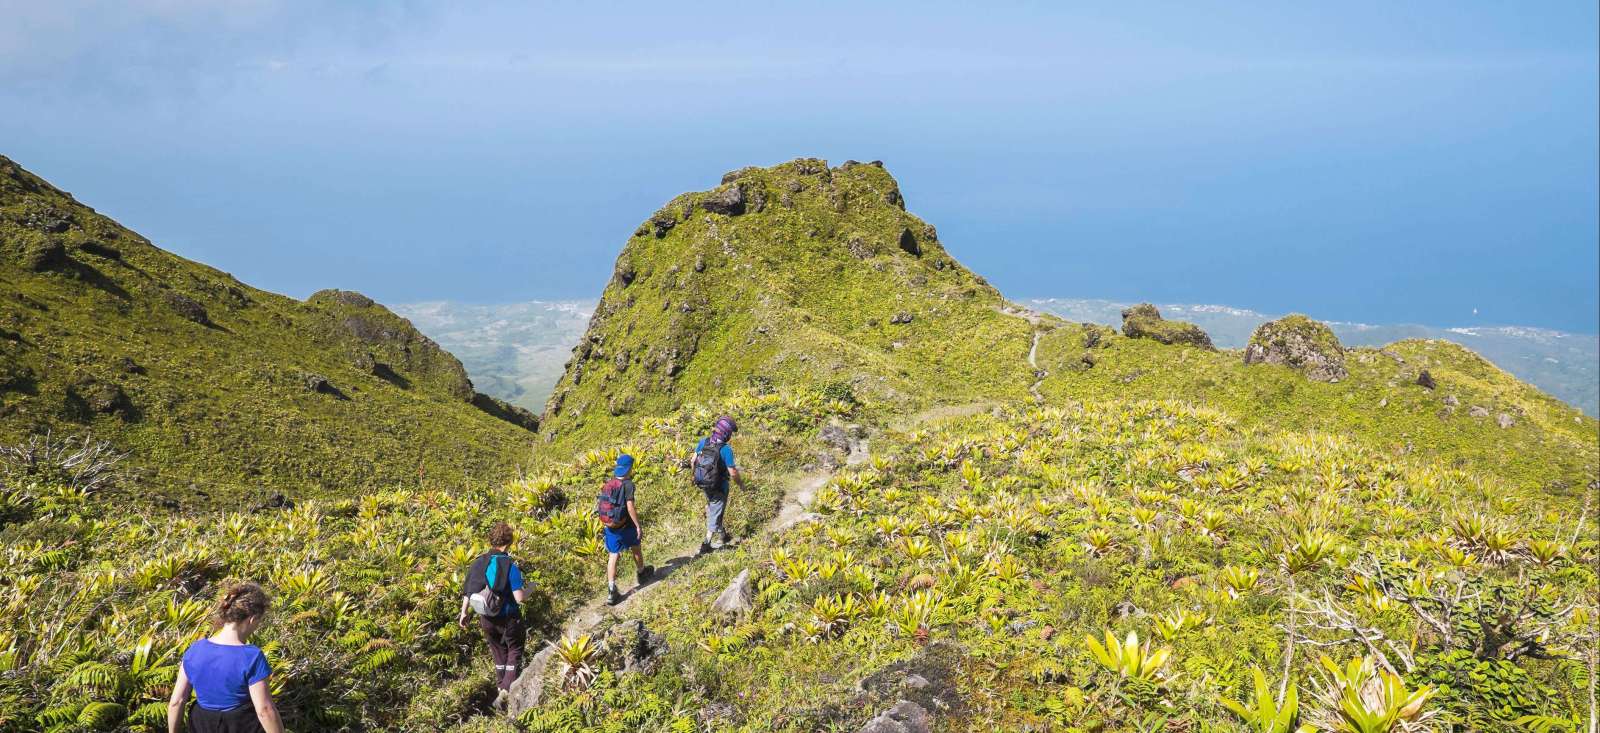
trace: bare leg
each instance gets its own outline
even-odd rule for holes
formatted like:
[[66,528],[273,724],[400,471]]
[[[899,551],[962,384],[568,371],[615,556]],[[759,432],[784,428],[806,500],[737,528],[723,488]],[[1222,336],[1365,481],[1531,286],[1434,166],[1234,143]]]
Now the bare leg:
[[619,555],[621,553],[610,553],[608,558],[607,575],[607,579],[608,587],[612,587],[615,585],[616,573]]
[[[643,570],[644,566],[644,562],[642,554],[642,549],[639,545],[635,545],[632,549],[633,558],[636,566],[636,570]],[[613,568],[612,576],[614,577],[614,570]]]

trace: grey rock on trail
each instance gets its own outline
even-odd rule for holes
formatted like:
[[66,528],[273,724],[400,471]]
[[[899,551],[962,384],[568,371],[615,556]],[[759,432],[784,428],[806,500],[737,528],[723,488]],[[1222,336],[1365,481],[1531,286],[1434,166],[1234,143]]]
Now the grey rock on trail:
[[890,708],[871,720],[860,729],[859,733],[930,733],[932,724],[932,716],[921,706],[913,702],[902,700]]
[[712,610],[717,613],[729,616],[739,616],[749,613],[753,608],[754,595],[749,569],[744,569],[733,579],[712,604]]

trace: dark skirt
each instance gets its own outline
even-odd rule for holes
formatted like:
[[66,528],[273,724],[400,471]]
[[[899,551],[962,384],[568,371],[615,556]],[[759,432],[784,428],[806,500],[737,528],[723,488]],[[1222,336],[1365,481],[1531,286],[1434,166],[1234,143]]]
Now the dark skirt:
[[204,708],[195,703],[189,705],[188,726],[190,733],[264,733],[253,705],[242,705],[226,711],[215,711]]

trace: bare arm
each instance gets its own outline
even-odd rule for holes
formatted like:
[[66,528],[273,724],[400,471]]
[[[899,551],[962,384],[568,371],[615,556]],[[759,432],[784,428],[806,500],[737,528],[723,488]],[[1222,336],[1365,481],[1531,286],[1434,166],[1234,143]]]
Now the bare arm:
[[250,685],[249,690],[258,720],[266,733],[284,733],[284,728],[271,696],[267,678]]
[[741,473],[737,468],[729,467],[728,471],[731,479],[736,483],[741,491],[745,491],[746,487]]
[[626,505],[627,510],[630,517],[636,530],[636,535],[639,541],[642,542],[643,534],[642,525],[638,517],[634,500],[629,500]]
[[461,602],[461,606],[458,618],[458,624],[465,629],[468,625],[469,611],[470,608],[468,596],[463,596]]
[[180,733],[184,726],[184,708],[192,689],[191,684],[182,665],[179,665],[168,704],[167,723],[168,733]]

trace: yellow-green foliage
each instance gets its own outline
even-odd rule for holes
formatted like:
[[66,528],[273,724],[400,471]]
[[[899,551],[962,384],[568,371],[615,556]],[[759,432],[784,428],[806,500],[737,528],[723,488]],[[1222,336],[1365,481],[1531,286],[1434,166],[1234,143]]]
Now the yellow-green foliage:
[[[643,223],[623,249],[590,328],[550,401],[544,429],[555,432],[560,445],[613,434],[636,418],[751,384],[852,384],[855,396],[870,403],[893,401],[899,407],[937,401],[1022,396],[1032,378],[1025,361],[1029,343],[1027,322],[1000,313],[1001,295],[946,254],[932,227],[903,210],[896,181],[878,164],[849,164],[831,168],[822,160],[802,159],[769,168],[747,168],[730,174],[718,190],[680,195]],[[735,190],[743,192],[743,214],[711,213],[702,204]]]
[[[636,611],[649,627],[666,634],[680,664],[620,680],[627,700],[643,696],[693,710],[729,704],[739,711],[740,730],[852,729],[894,698],[857,698],[856,684],[891,663],[918,658],[926,643],[955,642],[967,658],[957,687],[966,705],[956,729],[1011,730],[1050,726],[1131,730],[1154,715],[1183,725],[1229,729],[1239,720],[1223,700],[1250,700],[1257,729],[1287,731],[1293,718],[1331,720],[1367,714],[1347,709],[1346,685],[1312,701],[1322,654],[1344,663],[1373,653],[1339,624],[1354,624],[1387,657],[1353,686],[1379,685],[1401,720],[1470,720],[1472,729],[1507,730],[1517,715],[1579,716],[1583,680],[1576,665],[1524,655],[1502,662],[1527,675],[1525,686],[1547,692],[1512,699],[1463,672],[1451,697],[1430,699],[1433,676],[1450,674],[1437,660],[1459,653],[1504,657],[1512,647],[1489,650],[1472,624],[1500,613],[1477,601],[1434,605],[1439,598],[1495,597],[1541,609],[1511,624],[1526,639],[1540,639],[1540,655],[1581,657],[1595,642],[1586,616],[1596,578],[1588,563],[1598,548],[1587,537],[1573,556],[1545,566],[1523,547],[1571,540],[1580,514],[1578,500],[1408,455],[1392,455],[1339,435],[1255,430],[1223,411],[1168,401],[1114,402],[1027,409],[951,421],[873,441],[879,460],[847,471],[817,493],[829,510],[772,541],[713,557],[681,572]],[[1518,548],[1502,563],[1454,567],[1441,549],[1479,546],[1483,539],[1447,539],[1458,517],[1477,514],[1513,535]],[[597,729],[638,711],[579,695],[556,698],[542,715]],[[755,572],[756,609],[735,624],[713,616],[707,606],[731,576],[747,566]],[[1292,697],[1278,692],[1291,593],[1295,599],[1299,651],[1290,670]],[[1097,551],[1082,540],[1092,532],[1115,538]],[[1251,668],[1274,670],[1269,694]],[[1444,633],[1422,617],[1453,617]],[[1223,516],[1222,531],[1205,528],[1206,516]]]
[[[1124,399],[1173,399],[1225,409],[1246,425],[1271,429],[1324,431],[1350,437],[1390,455],[1418,455],[1449,463],[1458,461],[1481,473],[1524,488],[1576,496],[1595,478],[1599,422],[1521,382],[1463,347],[1443,341],[1404,341],[1379,349],[1350,349],[1344,359],[1350,376],[1337,383],[1313,382],[1288,367],[1242,364],[1238,353],[1168,347],[1152,341],[1119,337],[1093,326],[1070,325],[1048,332],[1039,347],[1038,362],[1051,373],[1039,387],[1051,404]],[[1420,370],[1428,370],[1439,386],[1430,391],[1415,383]],[[1507,428],[1500,427],[1498,417],[1504,413],[1513,423]],[[1487,409],[1488,417],[1472,415],[1474,405]]]
[[[389,311],[357,294],[326,291],[304,303],[249,287],[227,274],[169,254],[0,156],[0,443],[10,444],[51,429],[60,434],[90,433],[115,443],[141,471],[121,488],[124,497],[142,501],[161,493],[187,507],[236,507],[243,492],[254,502],[275,491],[292,497],[340,495],[399,485],[435,487],[508,474],[528,456],[535,435],[472,406],[472,388],[460,363]],[[331,385],[319,393],[309,387],[315,376]]]
[[86,719],[102,729],[156,730],[165,725],[165,701],[178,656],[187,643],[209,631],[208,606],[222,584],[233,578],[261,581],[273,598],[273,612],[258,638],[275,669],[272,682],[281,709],[294,730],[377,729],[440,730],[483,710],[487,662],[477,630],[462,630],[454,623],[462,572],[481,550],[486,529],[496,520],[510,520],[519,538],[514,550],[532,590],[525,614],[533,631],[529,650],[537,650],[539,637],[603,584],[604,563],[592,498],[622,451],[635,455],[640,517],[649,531],[648,557],[657,563],[693,548],[700,536],[703,496],[689,481],[684,460],[717,413],[734,411],[745,425],[734,445],[753,478],[749,491],[736,494],[728,526],[741,535],[751,534],[775,511],[781,489],[773,475],[809,453],[817,424],[848,415],[849,409],[819,392],[783,392],[761,395],[739,392],[711,405],[694,405],[638,426],[626,442],[600,444],[563,462],[544,461],[535,475],[463,489],[384,490],[354,498],[307,500],[277,511],[227,511],[171,517],[119,511],[96,494],[61,486],[0,487],[0,507],[17,506],[26,519],[7,525],[0,539],[0,731],[73,730]]

